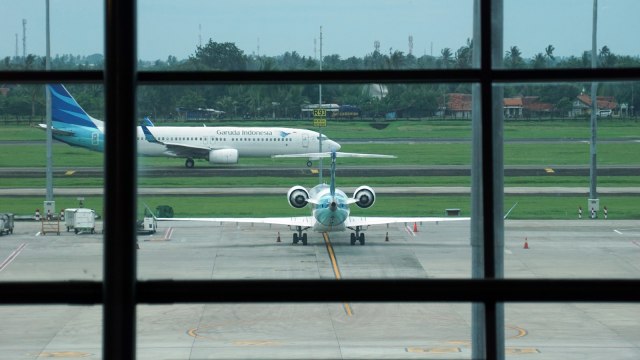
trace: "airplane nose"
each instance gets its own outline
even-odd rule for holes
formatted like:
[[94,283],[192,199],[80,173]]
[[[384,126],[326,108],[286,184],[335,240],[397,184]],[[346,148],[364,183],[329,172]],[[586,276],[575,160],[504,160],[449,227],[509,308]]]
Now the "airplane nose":
[[341,146],[341,145],[336,142],[332,140],[328,140],[327,142],[329,145],[330,152],[331,151],[336,151],[340,150]]

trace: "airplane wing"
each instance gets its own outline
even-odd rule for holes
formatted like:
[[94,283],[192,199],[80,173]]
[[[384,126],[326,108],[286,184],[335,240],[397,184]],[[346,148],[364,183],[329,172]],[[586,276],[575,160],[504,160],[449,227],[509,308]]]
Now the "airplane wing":
[[153,143],[164,145],[166,147],[165,154],[172,155],[178,157],[208,158],[209,154],[211,150],[215,150],[218,148],[212,148],[208,146],[192,145],[181,143],[175,143],[159,141],[150,131],[146,125],[141,125],[145,138],[148,142]]
[[471,219],[468,217],[364,217],[350,216],[345,223],[346,227],[366,226],[375,225],[381,225],[399,223],[435,222],[458,221],[467,221]]
[[172,143],[163,142],[162,144],[166,147],[165,153],[179,157],[207,158],[208,158],[210,151],[215,149],[206,146],[190,145],[186,144]]
[[187,221],[223,223],[250,223],[265,224],[291,226],[312,227],[316,220],[311,216],[304,216],[302,217],[289,217],[255,218],[156,218],[157,221]]
[[[52,127],[52,134],[62,136],[75,136],[75,132],[71,131],[63,130]],[[47,130],[47,125],[45,124],[38,124],[38,128],[43,130]]]

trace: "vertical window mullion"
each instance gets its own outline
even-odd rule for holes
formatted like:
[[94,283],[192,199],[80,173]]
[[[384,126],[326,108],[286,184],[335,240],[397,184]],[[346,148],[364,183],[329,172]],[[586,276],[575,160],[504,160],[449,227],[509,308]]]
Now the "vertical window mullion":
[[105,1],[105,119],[105,213],[103,311],[103,359],[135,359],[135,330],[136,318],[135,313],[136,301],[135,297],[136,275],[135,249],[136,175],[135,113],[136,17],[135,19],[136,1]]

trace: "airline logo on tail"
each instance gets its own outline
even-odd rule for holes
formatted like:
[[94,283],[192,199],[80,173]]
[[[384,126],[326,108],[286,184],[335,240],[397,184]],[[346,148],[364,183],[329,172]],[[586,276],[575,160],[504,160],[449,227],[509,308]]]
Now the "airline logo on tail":
[[52,121],[73,125],[88,127],[97,128],[96,124],[92,120],[89,116],[69,93],[63,85],[59,84],[47,85],[47,86],[51,94],[52,104]]

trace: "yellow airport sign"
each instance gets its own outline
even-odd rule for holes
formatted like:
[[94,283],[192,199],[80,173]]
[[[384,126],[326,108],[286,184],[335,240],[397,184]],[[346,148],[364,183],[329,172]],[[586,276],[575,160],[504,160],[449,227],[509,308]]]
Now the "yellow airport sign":
[[326,118],[314,118],[313,123],[315,127],[326,127],[327,122]]
[[316,118],[326,118],[327,114],[326,113],[326,109],[313,109],[313,117]]

